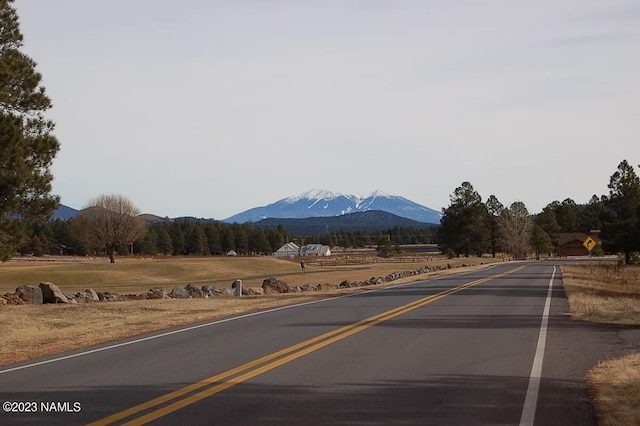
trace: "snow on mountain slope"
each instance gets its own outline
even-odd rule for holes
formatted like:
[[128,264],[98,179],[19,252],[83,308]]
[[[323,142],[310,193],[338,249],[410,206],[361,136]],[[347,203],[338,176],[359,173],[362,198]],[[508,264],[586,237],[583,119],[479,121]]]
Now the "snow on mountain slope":
[[440,212],[418,204],[403,197],[390,195],[381,191],[376,191],[364,196],[353,194],[343,194],[324,190],[313,189],[300,194],[285,198],[268,205],[250,209],[223,220],[228,223],[256,222],[266,218],[303,218],[312,217],[335,216],[361,211],[380,210],[420,222],[439,224],[442,216]]

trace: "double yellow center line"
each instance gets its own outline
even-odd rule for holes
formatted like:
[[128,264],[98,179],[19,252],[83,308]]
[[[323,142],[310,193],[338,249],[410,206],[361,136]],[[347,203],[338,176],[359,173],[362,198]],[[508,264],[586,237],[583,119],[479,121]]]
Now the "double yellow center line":
[[[491,280],[519,271],[526,266],[522,266],[507,272],[476,280],[387,311],[326,333],[252,361],[177,390],[112,415],[89,424],[89,426],[101,426],[111,424],[127,418],[133,417],[144,412],[148,412],[123,424],[126,425],[142,425],[171,413],[280,366],[373,326],[400,316],[450,295]],[[149,411],[158,406],[162,407]]]

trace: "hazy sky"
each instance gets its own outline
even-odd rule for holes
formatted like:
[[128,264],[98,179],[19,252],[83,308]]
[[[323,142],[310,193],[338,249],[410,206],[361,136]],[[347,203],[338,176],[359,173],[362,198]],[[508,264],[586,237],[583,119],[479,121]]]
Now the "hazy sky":
[[535,214],[551,201],[569,198],[585,204],[593,194],[606,195],[609,179],[624,158],[636,167],[640,162],[640,3],[636,0],[435,1],[329,0],[308,1],[16,0],[26,51],[36,62],[54,106],[47,115],[54,120],[61,149],[54,162],[54,190],[65,204],[78,209],[100,194],[124,194],[143,212],[173,217],[187,215],[219,219],[314,188],[346,193],[366,193],[379,189],[438,210],[449,205],[449,195],[466,180],[486,199],[493,193],[505,206],[520,200]]

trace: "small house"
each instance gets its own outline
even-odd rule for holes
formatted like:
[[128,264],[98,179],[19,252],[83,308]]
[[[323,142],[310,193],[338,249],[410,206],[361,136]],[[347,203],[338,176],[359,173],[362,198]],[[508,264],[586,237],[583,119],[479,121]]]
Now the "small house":
[[275,257],[284,258],[290,258],[299,255],[300,251],[300,247],[292,242],[288,242],[278,249],[274,254]]
[[589,256],[589,251],[583,244],[587,237],[590,236],[599,242],[599,238],[596,234],[599,232],[592,230],[591,235],[586,233],[558,233],[558,256],[564,257],[569,256]]
[[330,256],[331,254],[330,247],[326,245],[318,244],[310,244],[303,246],[300,250],[300,254],[306,256]]

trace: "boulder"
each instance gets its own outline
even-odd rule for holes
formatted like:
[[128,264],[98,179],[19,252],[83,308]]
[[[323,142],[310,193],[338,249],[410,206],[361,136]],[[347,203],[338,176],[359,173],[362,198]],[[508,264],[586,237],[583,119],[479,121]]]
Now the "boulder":
[[117,301],[121,299],[118,293],[108,292],[97,292],[98,297],[100,301]]
[[164,289],[160,287],[156,287],[149,289],[149,290],[146,294],[146,299],[164,299],[169,297]]
[[92,289],[88,289],[82,292],[76,292],[73,296],[72,298],[76,300],[79,303],[91,303],[99,301],[99,298],[96,292]]
[[211,284],[206,284],[201,287],[201,290],[204,298],[213,298],[216,292],[215,286]]
[[21,286],[16,289],[15,294],[26,304],[34,304],[38,305],[43,304],[43,293],[41,287],[27,286]]
[[235,290],[230,288],[224,288],[220,289],[216,289],[215,292],[217,294],[221,296],[235,296]]
[[99,298],[95,290],[91,289],[87,289],[83,292],[87,295],[88,301],[93,302],[98,302],[99,300]]
[[305,283],[307,284],[304,284],[300,287],[301,291],[318,291],[322,289],[322,284],[315,285],[310,283]]
[[191,296],[187,290],[183,288],[175,287],[174,287],[168,295],[171,298],[182,299],[191,298]]
[[286,293],[290,290],[287,284],[275,278],[271,277],[264,280],[262,286],[265,294],[276,293]]
[[76,300],[76,303],[87,303],[88,301],[84,292],[77,292],[70,296],[69,295],[70,299]]
[[5,297],[0,297],[0,305],[4,305],[8,303],[7,299],[3,298]]
[[43,303],[70,303],[68,296],[64,295],[60,288],[56,285],[52,283],[48,282],[43,282],[39,284],[39,287],[42,291],[43,297]]
[[358,282],[345,280],[338,285],[338,288],[342,288],[341,289],[345,288],[349,288],[358,287],[359,286]]
[[[260,287],[249,287],[247,288],[243,287],[243,294],[248,295],[263,295],[264,293],[264,289]],[[246,290],[246,294],[245,292]]]
[[195,285],[196,284],[189,283],[185,288],[185,289],[189,294],[192,298],[203,298],[204,296],[202,290]]

